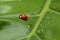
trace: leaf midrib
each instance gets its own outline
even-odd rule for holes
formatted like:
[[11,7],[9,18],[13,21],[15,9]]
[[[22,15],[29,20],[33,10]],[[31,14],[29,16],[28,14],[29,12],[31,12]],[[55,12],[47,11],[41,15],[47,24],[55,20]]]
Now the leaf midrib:
[[49,8],[49,6],[51,2],[51,0],[47,0],[47,1],[43,9],[39,15],[40,15],[38,20],[35,25],[31,32],[28,36],[28,40],[30,40],[30,38],[34,35],[37,30],[39,25],[44,17],[44,16],[48,10]]

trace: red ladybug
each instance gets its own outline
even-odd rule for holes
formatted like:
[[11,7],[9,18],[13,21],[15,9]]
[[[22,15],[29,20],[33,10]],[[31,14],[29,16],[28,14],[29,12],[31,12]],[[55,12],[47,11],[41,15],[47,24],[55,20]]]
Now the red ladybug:
[[27,15],[26,14],[22,14],[18,17],[20,17],[20,19],[25,20],[27,20]]

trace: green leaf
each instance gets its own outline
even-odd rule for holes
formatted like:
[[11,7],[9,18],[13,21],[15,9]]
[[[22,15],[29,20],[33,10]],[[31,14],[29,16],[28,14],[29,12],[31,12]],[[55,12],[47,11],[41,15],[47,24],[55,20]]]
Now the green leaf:
[[[59,7],[60,1],[58,0],[0,0],[0,40],[60,40],[60,5]],[[28,16],[28,20],[22,20],[18,17],[22,14],[26,14]]]

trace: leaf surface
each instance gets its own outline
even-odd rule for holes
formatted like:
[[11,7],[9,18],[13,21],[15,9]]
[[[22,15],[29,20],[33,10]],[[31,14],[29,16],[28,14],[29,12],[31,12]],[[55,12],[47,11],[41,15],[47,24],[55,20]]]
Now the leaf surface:
[[[59,7],[60,1],[58,0],[0,0],[0,40],[60,40],[59,36],[60,38],[60,5]],[[22,20],[18,17],[22,14],[27,14],[28,18],[28,20],[27,21],[23,20]]]

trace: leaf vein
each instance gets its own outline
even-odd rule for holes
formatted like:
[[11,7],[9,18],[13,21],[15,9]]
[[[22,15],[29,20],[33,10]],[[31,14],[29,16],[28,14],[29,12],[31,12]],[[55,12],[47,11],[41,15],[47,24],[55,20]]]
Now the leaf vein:
[[47,0],[47,1],[40,14],[38,15],[40,15],[39,18],[36,23],[30,34],[28,36],[28,40],[30,40],[30,38],[34,35],[37,30],[39,25],[44,17],[44,16],[48,10],[49,8],[49,6],[51,2],[51,0]]

